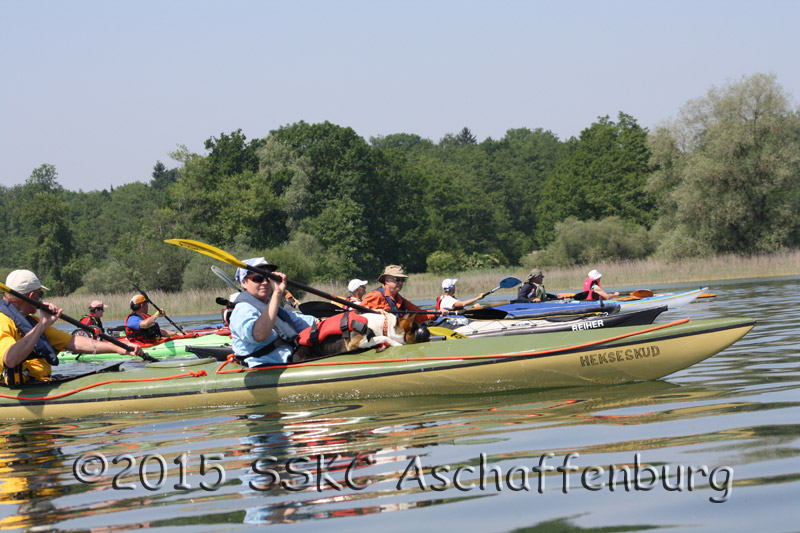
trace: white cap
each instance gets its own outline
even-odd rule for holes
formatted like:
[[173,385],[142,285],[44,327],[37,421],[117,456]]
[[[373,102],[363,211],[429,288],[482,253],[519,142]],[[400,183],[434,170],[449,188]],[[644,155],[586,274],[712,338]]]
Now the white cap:
[[352,279],[348,284],[348,291],[352,293],[362,286],[366,286],[368,283],[368,281],[362,280],[355,278],[357,279]]
[[20,293],[25,294],[40,289],[49,290],[47,287],[43,286],[37,276],[29,270],[15,270],[8,274],[5,283],[8,287]]
[[442,281],[442,288],[444,291],[448,291],[454,288],[457,281],[457,279],[451,279],[449,278]]
[[[259,267],[270,272],[274,272],[277,268],[275,265],[271,264],[263,257],[258,257],[245,260],[244,263],[253,267]],[[235,279],[241,285],[249,273],[250,272],[246,269],[239,267],[235,273]]]
[[602,274],[600,273],[596,270],[593,270],[588,273],[588,277],[589,277],[595,280],[601,278]]

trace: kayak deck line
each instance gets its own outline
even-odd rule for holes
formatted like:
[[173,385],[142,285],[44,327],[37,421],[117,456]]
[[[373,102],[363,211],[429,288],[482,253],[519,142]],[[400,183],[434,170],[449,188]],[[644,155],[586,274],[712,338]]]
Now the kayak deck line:
[[217,374],[223,374],[271,370],[277,370],[290,368],[307,367],[332,366],[412,362],[473,360],[478,359],[491,359],[514,358],[546,355],[550,353],[558,353],[566,351],[572,351],[587,347],[594,346],[662,329],[689,322],[690,318],[685,318],[641,330],[591,342],[542,351],[520,352],[501,354],[479,355],[447,356],[405,358],[370,360],[314,362],[265,366],[253,368],[241,368],[229,370],[222,370],[228,363],[234,360],[233,354],[217,368]]
[[91,384],[55,395],[40,397],[24,397],[0,394],[0,398],[16,400],[37,401],[43,401],[57,399],[65,397],[96,387],[117,383],[126,383],[149,382],[162,381],[188,377],[203,377],[207,376],[206,370],[200,370],[196,372],[189,372],[182,374],[171,376],[165,376],[149,378],[127,378],[112,380],[108,380]]

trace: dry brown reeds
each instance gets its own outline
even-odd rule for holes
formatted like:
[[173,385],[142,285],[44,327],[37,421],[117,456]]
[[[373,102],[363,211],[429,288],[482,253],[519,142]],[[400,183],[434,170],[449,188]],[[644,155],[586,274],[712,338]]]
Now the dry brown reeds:
[[[704,283],[722,280],[800,275],[800,250],[779,253],[748,256],[726,255],[712,256],[702,259],[690,259],[672,262],[653,259],[611,263],[601,263],[563,268],[545,269],[545,284],[549,292],[579,292],[589,270],[596,269],[603,273],[604,288],[613,290],[615,286],[626,287],[641,285],[651,289],[666,284],[688,282]],[[441,279],[448,277],[459,279],[457,295],[467,298],[496,287],[501,279],[510,275],[525,281],[528,271],[519,268],[456,272],[443,276],[427,273],[411,275],[401,294],[412,300],[431,300],[441,293]],[[214,302],[215,298],[230,296],[218,290],[193,290],[179,293],[167,293],[160,291],[147,291],[150,298],[171,316],[192,315],[215,313],[219,308]],[[123,319],[128,313],[131,294],[90,294],[78,296],[55,297],[50,300],[74,318],[87,313],[89,301],[100,299],[110,307],[103,318],[110,320]],[[318,283],[315,287],[330,294],[345,296],[347,279],[339,283]],[[303,301],[320,300],[314,295],[305,295]],[[378,287],[377,280],[371,280],[368,290]]]

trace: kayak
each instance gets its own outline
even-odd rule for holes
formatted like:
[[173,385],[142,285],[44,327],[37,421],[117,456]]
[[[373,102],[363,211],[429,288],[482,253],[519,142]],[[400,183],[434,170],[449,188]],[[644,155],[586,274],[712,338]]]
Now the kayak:
[[104,372],[41,383],[0,388],[0,419],[32,419],[52,417],[81,417],[100,413],[161,411],[209,407],[271,405],[287,402],[347,401],[376,398],[450,394],[457,395],[576,386],[603,385],[659,379],[708,358],[742,338],[756,324],[752,318],[723,318],[695,320],[684,319],[657,325],[481,338],[453,339],[392,347],[379,352],[373,349],[299,363],[247,369],[232,361],[220,362],[210,358],[116,363]]
[[590,313],[614,313],[620,311],[620,302],[606,301],[552,300],[543,302],[511,302],[507,304],[492,306],[492,309],[499,310],[507,313],[507,318],[539,318],[561,316],[578,315]]
[[[189,345],[212,346],[231,345],[230,331],[226,329],[217,329],[198,333],[190,333],[168,337],[162,337],[156,342],[146,342],[134,341],[137,345],[141,346],[145,353],[157,359],[173,358],[177,357],[184,358],[192,358],[196,357],[185,349]],[[82,362],[93,362],[139,360],[138,356],[124,355],[113,353],[91,354],[78,354],[70,352],[62,352],[59,356],[59,360],[63,362],[77,361]],[[126,337],[120,337],[121,340],[126,340]]]
[[633,310],[647,309],[665,305],[671,310],[687,304],[698,298],[707,288],[668,294],[656,295],[633,300],[618,301],[614,300],[598,301],[573,300],[557,301],[550,301],[538,303],[526,302],[511,303],[494,307],[492,308],[508,312],[508,318],[541,318],[551,316],[564,316],[572,314],[580,314],[595,311],[608,311],[608,306],[617,306],[620,312],[629,312]]
[[660,294],[636,300],[621,301],[619,304],[623,312],[628,312],[635,309],[644,309],[662,305],[667,305],[670,310],[686,305],[700,297],[708,288],[702,288],[681,292],[665,294]]
[[571,316],[563,317],[553,317],[541,319],[489,320],[484,321],[474,320],[465,325],[454,328],[453,333],[473,338],[537,333],[547,333],[561,331],[580,331],[584,330],[625,326],[637,326],[651,324],[659,315],[667,310],[667,305],[627,312],[591,314],[575,318]]

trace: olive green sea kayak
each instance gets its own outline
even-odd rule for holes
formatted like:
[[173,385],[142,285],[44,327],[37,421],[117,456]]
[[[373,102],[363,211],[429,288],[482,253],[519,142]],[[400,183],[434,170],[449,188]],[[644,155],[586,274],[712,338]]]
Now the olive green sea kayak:
[[175,359],[152,363],[128,362],[115,370],[59,381],[0,389],[0,419],[25,419],[65,416],[72,418],[107,412],[144,412],[220,406],[270,405],[287,402],[340,401],[370,398],[451,394],[456,395],[571,386],[606,385],[662,378],[716,354],[744,336],[756,324],[751,318],[721,318],[690,321],[686,319],[668,324],[484,338],[452,339],[393,347],[378,353],[374,349],[300,363],[247,370],[234,362],[220,362],[213,359]]

